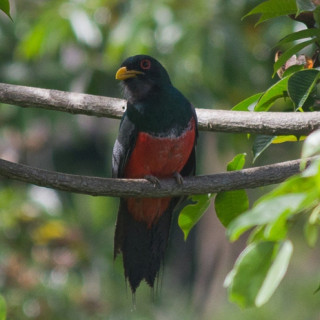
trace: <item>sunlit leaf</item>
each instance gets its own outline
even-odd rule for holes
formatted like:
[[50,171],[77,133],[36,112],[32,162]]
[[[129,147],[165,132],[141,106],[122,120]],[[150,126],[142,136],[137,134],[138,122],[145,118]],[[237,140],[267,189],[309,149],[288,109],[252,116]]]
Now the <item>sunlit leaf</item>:
[[[313,168],[313,162],[308,168],[299,175],[295,175],[289,178],[274,189],[257,200],[256,203],[257,204],[270,200],[279,196],[290,194],[303,193],[307,196],[306,200],[310,199],[310,205],[313,200],[317,198],[316,182],[314,178],[315,173],[313,172],[309,175],[305,175],[306,171]],[[320,162],[319,160],[316,167],[318,172]]]
[[287,224],[287,218],[288,214],[285,210],[276,220],[270,223],[269,223],[265,226],[263,238],[265,240],[273,241],[277,241],[282,240],[286,238],[288,229]]
[[295,45],[281,54],[279,58],[274,64],[274,75],[277,71],[279,69],[295,54],[307,46],[315,42],[316,40],[316,38],[309,40]]
[[266,303],[270,298],[280,283],[284,276],[287,270],[293,250],[293,246],[291,242],[287,239],[280,247],[275,258],[272,263],[271,267],[270,267],[261,287],[256,297],[255,302],[255,306],[259,307]]
[[267,240],[265,238],[265,225],[261,225],[263,226],[258,226],[253,229],[248,238],[247,243],[251,243],[256,242],[263,241]]
[[254,111],[266,111],[270,108],[274,101],[280,98],[288,96],[287,95],[287,87],[288,81],[290,77],[285,77],[277,82],[268,89],[262,96],[258,102],[254,109]]
[[0,3],[0,10],[1,10],[12,20],[10,13],[10,5],[9,0],[1,0]]
[[233,269],[226,278],[224,284],[228,289],[230,300],[237,303],[240,307],[250,307],[254,306],[258,307],[266,303],[270,298],[280,283],[286,273],[293,249],[292,243],[288,240],[280,244],[276,242],[264,242],[252,243],[241,253],[235,264]]
[[250,307],[255,306],[257,297],[271,266],[276,244],[272,242],[251,243],[239,256],[231,272],[227,276],[224,283],[224,287],[228,287],[229,299],[242,307]]
[[307,29],[298,31],[290,34],[281,39],[277,44],[277,46],[280,46],[286,43],[292,42],[298,40],[306,38],[310,38],[316,36],[316,37],[320,37],[320,30],[317,28],[310,28],[312,29]]
[[204,194],[206,195],[195,195],[191,197],[191,199],[192,203],[183,208],[179,215],[178,222],[179,227],[180,227],[184,234],[184,239],[186,240],[190,231],[199,220],[208,208],[210,204],[211,199],[213,195],[209,194]]
[[241,170],[243,167],[245,163],[246,153],[242,153],[237,155],[229,162],[228,161],[227,167],[227,171],[232,171]]
[[253,162],[260,156],[262,152],[268,148],[277,137],[276,136],[264,135],[257,135],[255,138],[252,149],[253,154],[254,158],[253,157]]
[[264,21],[280,16],[284,15],[295,14],[297,10],[297,8],[295,0],[269,0],[260,4],[254,8],[247,14],[242,18],[255,14],[261,14],[259,21],[255,24],[257,25]]
[[246,99],[242,101],[232,108],[231,110],[236,111],[249,111],[253,110],[258,100],[259,100],[263,93],[257,93]]
[[313,209],[313,210],[308,220],[305,225],[304,232],[305,237],[309,246],[314,247],[317,241],[320,223],[320,204]]
[[320,71],[313,69],[303,70],[295,73],[289,78],[288,85],[288,94],[291,99],[294,103],[296,110],[303,106],[308,97],[312,91],[318,80],[320,76]]
[[299,212],[304,207],[308,194],[306,193],[293,193],[279,196],[260,202],[255,206],[251,209],[247,211],[234,220],[228,225],[227,234],[231,241],[238,240],[239,236],[252,227],[258,225],[262,225],[276,221],[283,213],[289,216]]
[[303,145],[302,150],[302,158],[306,158],[320,153],[320,129],[318,129],[310,134],[306,139]]
[[318,239],[319,227],[319,225],[312,224],[308,221],[307,221],[304,228],[304,233],[306,240],[308,244],[311,248],[314,248],[316,243]]
[[272,140],[272,144],[278,144],[286,142],[291,142],[302,141],[306,139],[306,136],[302,136],[298,137],[293,135],[288,135],[286,136],[280,136],[274,137],[276,138]]

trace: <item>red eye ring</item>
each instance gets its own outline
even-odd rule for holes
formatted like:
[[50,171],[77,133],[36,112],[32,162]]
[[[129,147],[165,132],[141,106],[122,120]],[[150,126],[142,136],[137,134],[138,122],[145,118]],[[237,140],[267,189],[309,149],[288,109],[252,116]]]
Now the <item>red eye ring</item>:
[[151,67],[151,61],[147,59],[143,59],[142,61],[141,59],[140,65],[141,69],[146,70],[150,69]]

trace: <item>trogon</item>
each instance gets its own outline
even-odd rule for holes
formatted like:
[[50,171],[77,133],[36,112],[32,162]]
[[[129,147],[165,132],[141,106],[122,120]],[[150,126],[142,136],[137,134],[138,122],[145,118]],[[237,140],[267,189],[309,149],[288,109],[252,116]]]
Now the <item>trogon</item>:
[[[112,166],[112,177],[117,178],[145,178],[158,185],[160,178],[168,178],[175,177],[178,183],[183,183],[183,177],[194,175],[196,166],[195,149],[198,134],[196,113],[192,105],[172,84],[165,68],[155,59],[146,55],[138,55],[127,58],[116,73],[116,79],[122,81],[124,95],[127,100],[127,107],[120,124],[118,136],[113,149]],[[152,288],[163,263],[173,212],[182,198],[121,198],[117,218],[114,243],[114,257],[122,252],[125,277],[129,282],[131,289],[134,294],[143,278]]]

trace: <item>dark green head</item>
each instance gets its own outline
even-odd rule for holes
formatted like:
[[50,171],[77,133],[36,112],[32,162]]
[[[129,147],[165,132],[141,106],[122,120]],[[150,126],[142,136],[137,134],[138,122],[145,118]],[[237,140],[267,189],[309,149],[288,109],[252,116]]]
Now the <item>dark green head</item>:
[[158,90],[171,85],[171,81],[167,72],[161,64],[155,59],[147,55],[137,55],[128,58],[124,61],[119,69],[116,74],[116,80],[123,80],[124,92],[125,96],[131,103],[146,98],[154,90]]

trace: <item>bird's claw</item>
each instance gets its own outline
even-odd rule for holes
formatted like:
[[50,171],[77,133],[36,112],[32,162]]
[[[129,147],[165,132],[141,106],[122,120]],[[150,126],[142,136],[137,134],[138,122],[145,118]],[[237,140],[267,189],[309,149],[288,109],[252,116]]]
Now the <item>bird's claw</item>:
[[150,182],[156,187],[160,188],[161,186],[159,179],[156,177],[151,175],[147,175],[143,177]]
[[179,172],[175,172],[173,175],[174,179],[175,179],[178,185],[183,185],[184,181],[184,180],[180,173]]

